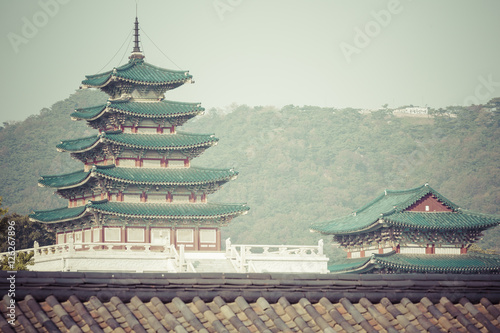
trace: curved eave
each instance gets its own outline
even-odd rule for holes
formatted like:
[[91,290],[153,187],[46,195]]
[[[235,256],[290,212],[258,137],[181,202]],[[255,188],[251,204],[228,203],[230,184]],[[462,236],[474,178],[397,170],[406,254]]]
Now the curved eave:
[[436,226],[415,225],[413,224],[397,222],[386,220],[387,224],[389,225],[414,229],[427,230],[431,230],[435,231],[439,230],[446,231],[452,231],[460,229],[463,230],[484,229],[499,225],[499,222],[492,223],[488,223],[471,226],[454,226],[456,227],[450,226],[446,227]]
[[186,77],[182,79],[167,81],[155,81],[151,82],[131,79],[116,75],[112,74],[104,83],[93,85],[94,84],[83,83],[87,80],[82,81],[81,87],[84,89],[89,88],[99,88],[97,89],[103,88],[107,86],[111,83],[115,81],[122,81],[136,84],[141,85],[158,86],[162,86],[173,85],[178,84],[179,86],[189,82],[192,80],[192,75],[186,75]]
[[156,114],[140,113],[127,110],[124,110],[110,106],[108,109],[115,112],[133,116],[143,117],[154,118],[173,118],[183,116],[193,116],[193,117],[204,113],[205,109],[200,107],[200,109],[196,109],[189,112],[182,113],[182,112],[175,113],[169,114]]
[[94,116],[90,117],[85,117],[83,112],[76,110],[71,114],[70,115],[71,119],[74,120],[80,120],[91,121],[95,120],[99,118],[104,114],[106,113],[107,109],[107,108],[104,104],[102,107],[102,110]]
[[46,184],[42,183],[41,180],[39,180],[38,185],[41,187],[56,188],[54,189],[61,190],[75,188],[83,185],[88,182],[91,178],[91,176],[90,172],[89,172],[86,177],[82,180],[78,182],[64,186],[53,186]]
[[[197,215],[189,214],[184,214],[168,215],[168,213],[162,214],[136,214],[120,212],[113,210],[99,207],[92,203],[89,207],[90,211],[100,212],[99,213],[112,215],[133,218],[140,218],[155,219],[166,218],[181,219],[204,220],[218,218],[230,217],[230,216],[234,217],[239,215],[243,215],[247,214],[250,208],[244,205],[240,205],[241,209],[236,209],[233,211],[220,214]],[[207,205],[205,204],[186,204],[182,203],[176,204],[177,203],[161,204],[154,204],[142,203],[139,205],[163,205],[166,209],[169,205],[171,208],[178,207],[182,205]]]
[[57,151],[61,152],[80,153],[82,153],[91,150],[97,146],[102,140],[102,138],[98,137],[96,137],[96,139],[94,143],[86,147],[79,149],[73,149],[62,148],[60,144],[56,146]]
[[[29,215],[30,221],[43,223],[46,224],[54,224],[63,222],[70,221],[84,217],[88,212],[86,206],[80,206],[82,207],[66,208],[66,207],[53,210],[45,211],[36,211]],[[51,219],[49,218],[50,214],[59,211],[63,211],[66,210],[70,211],[73,210],[75,214],[66,214],[64,217]],[[44,214],[47,217],[43,218]]]
[[[400,219],[397,219],[393,216],[385,216],[384,219],[388,225],[424,230],[434,230],[451,231],[459,229],[465,230],[484,229],[492,227],[500,224],[500,218],[497,216],[488,216],[479,214],[467,213],[433,212],[424,213],[416,212],[408,212],[406,213],[397,213],[394,215]],[[439,218],[443,217],[447,221],[451,221],[452,225],[445,225],[442,220],[431,221],[435,217]],[[414,217],[420,217],[420,223],[416,222],[409,222],[401,221],[401,219],[408,220]],[[403,216],[397,216],[400,214],[407,214]],[[453,219],[458,218],[457,221]]]
[[168,146],[153,146],[133,144],[124,142],[103,137],[102,140],[103,142],[107,142],[131,148],[146,149],[169,150],[180,150],[194,148],[209,147],[217,145],[218,139],[214,139],[213,141],[208,141],[200,143],[190,145]]
[[311,232],[316,232],[320,233],[324,235],[351,235],[369,232],[380,229],[380,228],[384,227],[384,221],[383,221],[379,219],[378,220],[372,223],[365,227],[351,230],[339,231],[332,230],[326,231],[318,230],[313,228],[309,228]]
[[[360,262],[354,262],[351,267],[345,267],[348,263],[340,264],[342,265],[337,264],[337,266],[344,266],[344,268],[339,269],[335,269],[336,264],[334,264],[328,267],[330,273],[335,274],[339,274],[360,273],[364,273],[369,271],[373,269],[374,265],[371,261],[371,257],[369,257],[365,259],[367,260],[360,260]],[[347,259],[355,261],[357,259]]]
[[[208,180],[192,181],[137,181],[128,179],[124,177],[119,177],[106,174],[99,172],[99,170],[92,170],[92,176],[94,177],[99,176],[111,180],[130,184],[145,185],[167,185],[178,186],[201,185],[213,183],[224,183],[237,178],[237,173],[223,177]],[[165,172],[168,172],[168,169],[165,169]]]
[[192,76],[190,75],[186,75],[185,73],[186,77],[185,78],[176,80],[168,81],[162,81],[152,82],[137,80],[131,79],[116,75],[114,75],[109,79],[112,81],[122,80],[123,81],[141,85],[160,86],[164,86],[168,85],[177,84],[181,85],[191,81],[192,80]]

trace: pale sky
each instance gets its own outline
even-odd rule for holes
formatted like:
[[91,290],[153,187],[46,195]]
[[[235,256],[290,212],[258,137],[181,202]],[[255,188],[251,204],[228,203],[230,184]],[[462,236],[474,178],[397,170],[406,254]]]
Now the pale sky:
[[[183,86],[166,95],[168,99],[202,103],[206,109],[237,104],[282,106],[287,104],[337,107],[377,108],[386,103],[393,107],[409,104],[434,107],[487,102],[492,97],[500,96],[500,44],[497,37],[500,32],[500,1],[496,0],[399,0],[179,0],[138,0],[140,25],[161,51],[143,33],[141,38],[147,62],[164,68],[179,69],[161,53],[194,76],[195,84]],[[0,3],[1,90],[0,121],[21,120],[67,97],[77,89],[85,75],[107,70],[126,62],[132,48],[127,37],[132,29],[135,16],[135,0],[5,0]]]

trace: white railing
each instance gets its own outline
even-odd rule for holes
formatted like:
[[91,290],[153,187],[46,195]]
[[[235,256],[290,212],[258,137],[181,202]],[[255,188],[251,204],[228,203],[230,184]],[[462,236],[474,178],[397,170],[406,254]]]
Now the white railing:
[[72,242],[61,244],[52,245],[40,247],[35,240],[34,248],[25,250],[16,251],[16,252],[29,251],[33,251],[35,257],[77,253],[83,251],[87,251],[90,253],[102,253],[107,252],[120,253],[124,253],[128,254],[133,253],[162,253],[173,254],[172,249],[176,249],[171,245],[158,245],[146,243],[104,243],[100,242],[86,243],[76,243]]
[[230,259],[237,272],[242,273],[256,271],[256,269],[251,259],[254,259],[266,257],[280,257],[295,258],[308,257],[323,256],[323,239],[319,240],[317,246],[303,245],[283,245],[279,246],[273,245],[232,245],[229,237],[226,241],[226,257]]

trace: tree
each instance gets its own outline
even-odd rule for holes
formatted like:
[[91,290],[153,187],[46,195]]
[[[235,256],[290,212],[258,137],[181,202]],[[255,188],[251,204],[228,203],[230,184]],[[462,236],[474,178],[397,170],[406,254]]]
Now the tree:
[[55,237],[53,233],[46,230],[45,226],[40,223],[29,221],[29,216],[23,216],[13,213],[14,214],[5,215],[0,221],[0,252],[6,252],[8,249],[8,236],[6,231],[10,221],[14,221],[14,231],[15,233],[13,237],[16,243],[16,250],[32,248],[34,240],[38,241],[40,246],[50,245],[55,243]]
[[1,216],[7,213],[8,211],[8,210],[6,207],[5,209],[1,207],[2,203],[2,198],[0,195],[0,216]]
[[1,270],[18,271],[25,270],[29,270],[27,265],[33,265],[34,261],[33,256],[34,256],[34,252],[18,252],[15,256],[14,266],[10,266],[11,262],[9,262],[9,256],[7,255],[3,256],[0,263],[1,267]]

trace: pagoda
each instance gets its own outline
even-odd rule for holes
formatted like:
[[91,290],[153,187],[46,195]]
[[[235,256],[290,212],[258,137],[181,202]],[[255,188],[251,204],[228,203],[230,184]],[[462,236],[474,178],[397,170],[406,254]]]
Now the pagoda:
[[314,224],[310,230],[333,236],[333,240],[346,250],[347,258],[330,267],[331,272],[357,273],[368,272],[393,273],[500,273],[500,256],[491,254],[483,254],[467,251],[471,245],[481,239],[485,230],[500,224],[500,216],[486,215],[463,210],[426,184],[417,188],[395,191],[386,190],[374,200],[349,215],[327,222]]
[[182,247],[187,251],[221,251],[220,227],[227,225],[234,217],[246,213],[249,208],[243,204],[220,204],[208,202],[207,196],[216,191],[225,183],[237,177],[237,172],[232,169],[213,169],[191,166],[191,161],[218,142],[214,135],[186,133],[178,130],[186,121],[205,112],[199,103],[176,102],[165,99],[165,93],[192,81],[192,77],[188,71],[159,68],[145,62],[139,43],[139,24],[136,17],[133,50],[128,63],[103,73],[85,76],[81,88],[98,88],[110,96],[106,104],[78,109],[71,116],[73,120],[85,120],[89,126],[98,130],[97,134],[87,137],[62,141],[57,147],[58,151],[67,152],[84,164],[83,169],[67,174],[41,177],[38,185],[55,189],[56,193],[69,201],[66,207],[50,210],[36,211],[30,215],[31,220],[46,224],[55,231],[57,244],[72,243],[126,243]]

